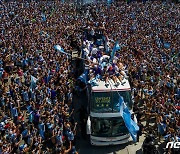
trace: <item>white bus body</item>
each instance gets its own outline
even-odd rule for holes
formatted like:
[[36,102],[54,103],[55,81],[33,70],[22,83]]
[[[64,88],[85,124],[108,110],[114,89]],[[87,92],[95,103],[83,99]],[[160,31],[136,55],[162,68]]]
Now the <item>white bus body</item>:
[[[92,145],[101,146],[112,145],[123,144],[128,142],[132,140],[129,133],[126,128],[123,120],[118,109],[118,101],[117,99],[118,95],[123,96],[124,100],[124,101],[129,108],[131,113],[132,105],[131,89],[127,79],[123,79],[123,85],[115,86],[115,83],[110,79],[108,83],[110,85],[106,86],[104,81],[100,80],[97,82],[98,86],[96,86],[92,87],[90,106],[90,114],[87,121],[87,132],[90,136],[90,141]],[[135,119],[134,119],[136,122],[136,117]]]

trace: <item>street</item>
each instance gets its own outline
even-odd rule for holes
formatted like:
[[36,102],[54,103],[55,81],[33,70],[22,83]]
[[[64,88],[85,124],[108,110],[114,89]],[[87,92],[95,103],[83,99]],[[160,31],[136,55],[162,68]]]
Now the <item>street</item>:
[[[142,152],[141,147],[144,140],[144,134],[140,137],[140,141],[139,142],[135,144],[132,142],[120,145],[108,146],[99,147],[97,146],[92,146],[90,143],[89,139],[84,139],[81,137],[81,133],[79,128],[77,133],[78,135],[76,144],[77,150],[79,153],[80,154],[142,154]],[[86,109],[87,105],[87,98],[85,94],[87,93],[83,92],[80,92],[82,93],[78,95],[74,95],[73,100],[75,111],[75,120],[79,122],[79,112],[77,112],[80,108],[82,104]]]
[[90,142],[87,140],[85,140],[81,139],[77,141],[77,147],[79,154],[142,154],[142,152],[141,147],[144,140],[144,136],[143,134],[140,138],[140,142],[139,142],[135,144],[130,142],[130,143],[119,145],[111,146],[107,146],[99,147],[90,145]]

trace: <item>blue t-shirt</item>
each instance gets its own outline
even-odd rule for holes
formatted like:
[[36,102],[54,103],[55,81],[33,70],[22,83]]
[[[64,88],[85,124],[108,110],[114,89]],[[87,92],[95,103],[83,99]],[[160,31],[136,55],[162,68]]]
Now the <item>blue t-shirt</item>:
[[99,74],[101,74],[101,70],[100,67],[95,68],[93,69],[95,76]]
[[55,90],[51,90],[51,97],[53,100],[56,96],[56,91]]

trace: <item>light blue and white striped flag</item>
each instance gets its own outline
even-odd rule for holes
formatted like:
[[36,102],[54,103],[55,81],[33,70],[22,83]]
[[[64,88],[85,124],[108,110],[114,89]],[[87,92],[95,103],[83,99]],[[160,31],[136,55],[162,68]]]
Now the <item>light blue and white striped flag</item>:
[[120,50],[121,48],[117,40],[115,44],[115,45],[111,53],[111,57],[110,61],[113,61],[116,51]]
[[33,89],[36,87],[36,83],[38,79],[31,75],[31,79],[30,88]]
[[60,45],[55,45],[54,48],[56,50],[63,54],[70,55],[72,55],[66,52],[65,51]]
[[78,78],[80,81],[86,84],[87,84],[88,80],[88,70],[85,70],[84,73],[81,74]]
[[119,104],[120,108],[120,115],[121,115],[128,130],[134,142],[138,141],[137,140],[137,132],[139,131],[139,127],[135,121],[131,119],[131,114],[127,106],[126,105],[122,96],[120,96],[119,102],[120,106]]

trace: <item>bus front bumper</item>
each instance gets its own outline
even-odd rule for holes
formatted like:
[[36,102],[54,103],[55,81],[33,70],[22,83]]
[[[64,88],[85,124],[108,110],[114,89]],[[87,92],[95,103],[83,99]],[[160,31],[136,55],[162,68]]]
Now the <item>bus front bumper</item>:
[[90,135],[90,139],[91,145],[98,146],[104,146],[113,145],[117,145],[127,143],[131,141],[132,141],[132,139],[129,134],[125,135],[118,137],[97,137]]

